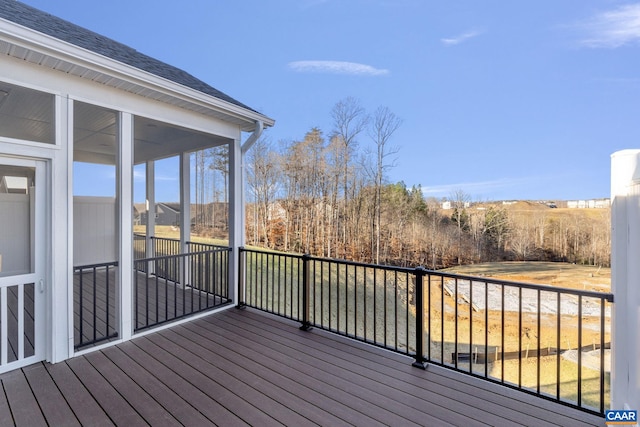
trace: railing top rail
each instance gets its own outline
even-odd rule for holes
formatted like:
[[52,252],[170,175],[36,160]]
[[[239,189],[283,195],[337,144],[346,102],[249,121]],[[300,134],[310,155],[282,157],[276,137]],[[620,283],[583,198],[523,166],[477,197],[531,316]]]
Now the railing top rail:
[[99,263],[86,265],[76,266],[73,267],[74,270],[90,269],[99,267],[114,266],[118,266],[118,261],[110,261],[112,262]]
[[[201,242],[189,241],[184,242],[187,244],[194,244],[211,246],[218,247],[222,248],[227,246],[211,243]],[[175,242],[180,242],[180,240],[175,238],[168,237],[150,236],[149,237],[150,239],[159,240],[163,240]],[[146,238],[146,234],[133,233],[134,237],[141,237]]]
[[188,252],[177,254],[146,258],[136,259],[133,261],[136,263],[146,262],[172,258],[187,257],[195,255],[211,254],[216,253],[228,252],[232,252],[232,248],[228,247],[219,247],[221,248],[209,249],[211,250],[192,252]]
[[611,293],[584,290],[540,284],[535,284],[523,282],[503,280],[477,276],[461,275],[450,273],[440,272],[432,270],[426,270],[425,275],[435,275],[447,278],[477,282],[483,282],[488,284],[492,284],[504,286],[508,286],[557,293],[570,294],[578,296],[590,297],[607,300],[609,302],[613,302],[615,296]]
[[602,299],[610,302],[614,302],[614,295],[610,293],[591,291],[547,285],[495,279],[485,277],[466,275],[462,275],[426,269],[421,266],[415,268],[372,264],[352,261],[295,254],[241,247],[239,251],[257,253],[270,254],[298,259],[308,258],[311,261],[329,262],[341,265],[345,265],[391,271],[406,273],[415,273],[419,268],[424,276],[437,276],[445,278],[478,282],[497,285],[515,287],[557,293],[567,294],[592,298]]

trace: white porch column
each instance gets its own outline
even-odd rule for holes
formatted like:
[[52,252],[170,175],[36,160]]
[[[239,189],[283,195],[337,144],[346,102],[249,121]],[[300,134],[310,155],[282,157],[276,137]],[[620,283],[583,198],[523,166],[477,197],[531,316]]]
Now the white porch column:
[[133,335],[133,285],[132,281],[133,265],[133,249],[132,245],[133,233],[133,157],[134,131],[133,114],[120,112],[119,117],[119,143],[117,173],[118,226],[118,242],[119,266],[118,270],[119,298],[119,333],[121,339],[126,340]]
[[612,154],[611,192],[612,208],[611,214],[612,236],[612,291],[614,295],[612,340],[611,409],[640,409],[640,341],[640,188],[640,150],[624,150]]
[[73,239],[69,238],[69,230],[73,230],[73,103],[68,97],[56,96],[56,108],[59,113],[56,123],[57,132],[56,138],[60,143],[61,151],[51,163],[51,195],[48,202],[51,206],[51,218],[50,222],[52,241],[50,262],[51,282],[46,285],[50,290],[50,300],[47,298],[47,307],[51,307],[51,317],[47,322],[47,359],[54,364],[70,357],[74,351],[74,323],[73,306],[74,298],[73,279]]
[[[145,207],[147,215],[146,228],[146,252],[145,257],[150,258],[154,256],[153,243],[151,237],[155,235],[155,203],[156,205],[155,196],[155,161],[148,161],[146,164],[145,174],[146,172],[146,200]],[[149,265],[150,269],[153,265]]]
[[[181,253],[185,254],[189,252],[187,243],[190,239],[190,178],[190,154],[184,152],[180,154],[180,237],[180,243]],[[187,258],[183,257],[180,262],[181,270],[180,277],[183,277],[186,285],[191,283],[191,273],[190,269],[191,263]]]
[[182,253],[188,253],[186,242],[190,240],[190,196],[191,198],[190,191],[190,153],[181,153],[180,156],[180,236]]
[[229,183],[230,187],[229,208],[229,244],[232,249],[230,256],[229,283],[230,289],[229,295],[233,298],[233,303],[239,304],[238,286],[240,270],[239,261],[239,248],[245,245],[245,221],[243,205],[244,203],[244,193],[243,182],[244,178],[243,165],[243,158],[240,139],[236,139],[230,144],[229,151]]

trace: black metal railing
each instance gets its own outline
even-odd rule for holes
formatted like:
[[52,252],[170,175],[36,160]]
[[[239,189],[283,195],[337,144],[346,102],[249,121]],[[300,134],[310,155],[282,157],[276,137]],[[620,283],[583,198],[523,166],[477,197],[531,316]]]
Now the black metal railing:
[[139,331],[190,315],[212,309],[231,302],[229,294],[229,254],[231,249],[224,247],[209,250],[134,260],[134,268],[135,324],[134,330]]
[[74,349],[79,349],[118,337],[115,318],[116,296],[116,280],[115,275],[118,264],[116,261],[107,263],[79,266],[74,267],[74,322],[75,326],[74,341]]
[[256,250],[240,249],[240,264],[239,303],[301,322],[303,329],[316,327],[414,357],[414,366],[423,367],[425,363],[436,364],[590,412],[602,415],[609,404],[607,350],[610,346],[610,316],[613,294],[457,275],[417,268],[391,267]]
[[142,259],[147,257],[146,252],[146,235],[134,233],[133,238],[133,243],[134,259]]

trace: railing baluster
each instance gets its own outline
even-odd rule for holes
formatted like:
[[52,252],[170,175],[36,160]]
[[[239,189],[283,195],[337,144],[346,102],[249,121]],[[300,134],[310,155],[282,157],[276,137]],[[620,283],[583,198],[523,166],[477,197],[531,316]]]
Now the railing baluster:
[[557,292],[557,309],[556,313],[557,318],[556,337],[556,399],[560,400],[561,389],[560,384],[561,386],[560,378],[561,380],[561,365],[560,360],[561,354],[561,315],[562,317],[561,308],[561,296],[560,292]]
[[307,331],[311,329],[311,326],[309,320],[309,285],[310,287],[309,278],[309,268],[310,256],[306,254],[302,256],[303,268],[303,272],[302,276],[303,280],[302,285],[303,300],[302,315],[302,325],[300,329]]
[[518,308],[519,306],[518,315],[518,387],[522,387],[522,288],[519,288],[518,299]]
[[415,289],[416,301],[415,299],[416,309],[415,319],[416,325],[415,331],[416,337],[415,336],[416,349],[415,360],[412,365],[421,369],[425,369],[424,358],[424,351],[423,347],[424,341],[424,323],[423,319],[424,313],[424,302],[423,281],[426,271],[422,266],[415,269]]
[[541,296],[541,291],[539,288],[537,291],[537,346],[536,377],[536,391],[539,395],[540,392],[541,374],[541,361],[540,357],[541,349]]
[[484,376],[488,378],[488,370],[489,348],[488,344],[489,338],[488,339],[489,322],[489,316],[488,318],[489,309],[488,288],[489,286],[487,281],[484,282],[485,288],[484,304],[485,306],[485,353],[484,372]]
[[474,362],[473,357],[473,280],[469,280],[469,373],[473,373],[473,366]]
[[454,345],[454,365],[455,369],[458,369],[458,339],[459,334],[458,323],[458,297],[459,299],[458,292],[458,278],[454,279],[455,288],[453,301],[455,313],[454,318],[454,328],[455,332],[454,337],[455,344]]
[[577,358],[578,362],[577,395],[577,402],[578,406],[582,406],[582,297],[580,294],[578,297],[578,331]]
[[599,391],[600,389],[599,398],[599,409],[600,413],[604,413],[605,409],[604,394],[605,396],[605,364],[604,366],[605,351],[605,299],[600,299],[600,366]]

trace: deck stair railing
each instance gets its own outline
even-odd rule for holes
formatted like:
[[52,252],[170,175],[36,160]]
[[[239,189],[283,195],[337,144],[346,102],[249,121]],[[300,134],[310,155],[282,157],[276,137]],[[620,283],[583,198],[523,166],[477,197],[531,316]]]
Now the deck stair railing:
[[240,254],[239,306],[248,306],[301,322],[301,329],[318,328],[411,356],[414,366],[438,365],[593,413],[603,414],[609,403],[609,370],[610,322],[613,294],[451,274],[419,268],[392,267],[242,248]]

